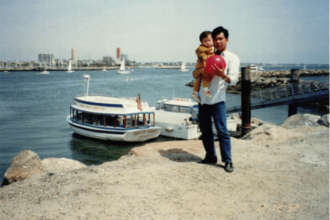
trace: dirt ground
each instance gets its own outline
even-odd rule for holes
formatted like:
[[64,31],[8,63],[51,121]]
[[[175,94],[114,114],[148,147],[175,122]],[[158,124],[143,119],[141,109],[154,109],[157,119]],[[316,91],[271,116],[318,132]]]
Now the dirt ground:
[[[0,189],[0,219],[144,219],[185,219],[189,220],[196,219],[252,219],[305,219],[312,220],[329,219],[329,129],[324,126],[303,126],[293,129],[288,129],[278,126],[265,124],[254,130],[244,139],[231,138],[233,160],[235,169],[233,173],[225,173],[221,159],[216,165],[206,165],[195,163],[205,155],[201,140],[187,141],[173,141],[149,143],[141,147],[132,149],[131,154],[116,161],[69,171],[43,172],[21,182],[17,182]],[[217,152],[220,159],[218,143]]]

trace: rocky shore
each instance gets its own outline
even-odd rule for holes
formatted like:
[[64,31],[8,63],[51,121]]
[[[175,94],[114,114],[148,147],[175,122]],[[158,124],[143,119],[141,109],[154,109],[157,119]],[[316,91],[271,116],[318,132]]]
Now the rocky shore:
[[[76,161],[63,158],[49,158],[41,160],[34,152],[24,151],[14,158],[5,175],[8,184],[0,189],[0,219],[132,219],[252,219],[329,219],[329,115],[322,117],[307,115],[294,115],[286,120],[282,125],[263,124],[240,139],[232,138],[232,151],[235,169],[233,173],[225,173],[221,160],[216,165],[203,165],[196,162],[204,157],[205,152],[200,140],[188,141],[171,141],[152,143],[132,149],[129,154],[116,161],[88,167]],[[217,154],[220,158],[219,148],[217,143]]]
[[[254,90],[276,86],[279,86],[289,84],[290,80],[291,73],[289,69],[285,71],[265,71],[261,72],[251,73],[251,89]],[[304,77],[321,76],[329,76],[329,70],[301,70],[300,73],[301,78],[300,79],[300,83],[302,86],[308,82],[304,82]],[[228,86],[227,90],[226,91],[227,93],[240,94],[241,92],[241,75],[239,75],[239,80],[237,84],[233,86]],[[318,88],[320,82],[316,81],[309,81],[311,82],[313,87]],[[188,86],[192,87],[194,84],[195,80],[191,81],[185,85]]]

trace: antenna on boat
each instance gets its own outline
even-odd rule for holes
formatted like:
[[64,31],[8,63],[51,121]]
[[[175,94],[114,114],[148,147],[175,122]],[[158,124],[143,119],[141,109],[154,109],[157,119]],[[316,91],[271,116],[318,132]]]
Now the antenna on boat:
[[83,75],[84,78],[87,84],[87,87],[86,96],[88,96],[89,86],[90,75]]

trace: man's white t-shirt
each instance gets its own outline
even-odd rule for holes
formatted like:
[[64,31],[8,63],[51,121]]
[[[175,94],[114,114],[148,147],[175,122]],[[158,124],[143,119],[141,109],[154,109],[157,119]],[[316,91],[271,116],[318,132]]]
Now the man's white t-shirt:
[[225,73],[230,79],[230,83],[225,82],[222,78],[218,76],[214,76],[209,85],[209,90],[213,97],[209,98],[202,93],[203,87],[200,88],[199,96],[200,96],[202,106],[204,104],[212,105],[223,101],[226,102],[225,98],[226,88],[230,85],[235,85],[238,81],[240,62],[239,58],[233,53],[230,52],[226,50],[220,55],[225,59],[226,63]]

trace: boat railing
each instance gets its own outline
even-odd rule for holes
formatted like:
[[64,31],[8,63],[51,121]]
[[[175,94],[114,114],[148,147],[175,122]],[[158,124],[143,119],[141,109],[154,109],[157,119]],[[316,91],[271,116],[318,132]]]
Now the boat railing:
[[[114,98],[124,100],[134,101],[135,103],[136,97],[122,97],[109,95],[103,94],[90,94],[87,96],[97,96],[110,98]],[[122,101],[118,101],[112,100],[111,102],[106,100],[102,100],[102,102],[107,103],[122,103]],[[86,97],[86,94],[80,94],[76,95],[76,99],[78,97]],[[142,107],[146,106],[147,101],[141,101]]]

